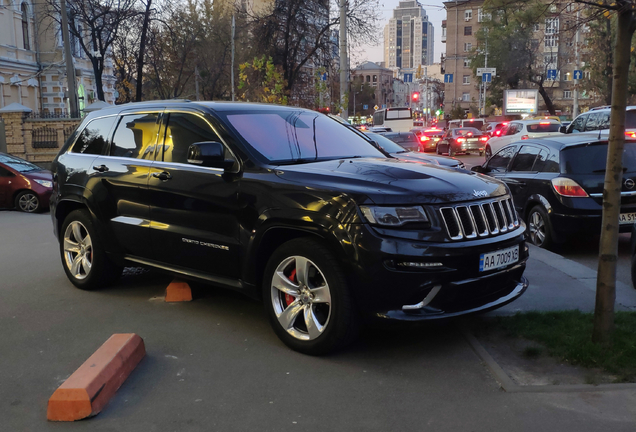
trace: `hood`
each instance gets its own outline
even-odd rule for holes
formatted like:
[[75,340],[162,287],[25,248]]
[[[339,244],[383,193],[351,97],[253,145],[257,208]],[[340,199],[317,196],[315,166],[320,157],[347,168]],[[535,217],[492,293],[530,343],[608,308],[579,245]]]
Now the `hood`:
[[52,181],[53,177],[51,172],[46,170],[40,170],[38,171],[32,171],[20,173],[22,175],[27,178],[32,179],[47,180]]
[[391,154],[396,158],[409,161],[422,162],[431,162],[436,165],[438,164],[443,166],[450,167],[458,167],[461,161],[455,158],[442,156],[426,154],[415,152],[409,152],[407,153],[401,153]]
[[282,166],[277,169],[277,174],[282,180],[295,183],[300,186],[342,191],[356,196],[360,198],[365,197],[377,204],[439,204],[443,203],[469,201],[505,195],[507,191],[505,184],[491,177],[441,166],[391,159],[360,158],[335,160],[286,166]]

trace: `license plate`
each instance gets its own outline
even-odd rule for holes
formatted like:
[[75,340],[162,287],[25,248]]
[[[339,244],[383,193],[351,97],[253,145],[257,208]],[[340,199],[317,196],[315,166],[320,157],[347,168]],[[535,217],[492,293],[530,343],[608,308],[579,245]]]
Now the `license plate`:
[[619,224],[631,224],[636,222],[636,213],[621,213],[619,217]]
[[470,142],[476,142],[479,140],[476,138],[471,138],[466,141]]
[[480,256],[479,271],[481,272],[501,268],[517,262],[519,261],[519,246],[517,245],[512,247],[488,253],[481,254]]

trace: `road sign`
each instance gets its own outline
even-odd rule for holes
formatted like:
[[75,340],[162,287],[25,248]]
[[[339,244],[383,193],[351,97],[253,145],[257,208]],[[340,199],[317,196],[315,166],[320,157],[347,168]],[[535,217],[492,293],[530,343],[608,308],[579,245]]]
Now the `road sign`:
[[413,74],[411,73],[405,73],[404,76],[404,82],[413,82]]
[[376,104],[374,107],[374,110],[378,110],[379,108],[378,104],[377,106]]
[[492,80],[492,74],[490,73],[483,73],[482,76],[482,82],[491,82]]
[[326,72],[322,74],[321,79],[322,81],[326,81],[327,79],[327,74]]
[[445,74],[444,77],[444,82],[447,83],[453,83],[453,74]]
[[582,71],[580,70],[574,70],[573,73],[573,78],[576,80],[582,79]]
[[550,69],[548,70],[547,71],[547,75],[546,79],[551,80],[556,80],[557,78],[557,70],[555,69]]
[[367,110],[368,109],[368,105],[364,104],[366,105],[363,105],[363,110]]
[[386,104],[382,104],[382,109],[386,109],[387,107],[387,105]]
[[485,73],[491,74],[492,75],[496,75],[496,68],[477,68],[477,76],[481,76]]

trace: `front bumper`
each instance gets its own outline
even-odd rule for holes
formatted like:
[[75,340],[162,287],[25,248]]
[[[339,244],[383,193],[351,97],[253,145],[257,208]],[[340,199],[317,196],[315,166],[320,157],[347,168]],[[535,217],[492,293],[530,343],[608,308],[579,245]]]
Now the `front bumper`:
[[[378,235],[370,226],[361,224],[357,229],[354,243],[357,247],[357,258],[355,266],[355,279],[352,284],[356,301],[365,315],[387,320],[420,321],[452,317],[495,309],[515,300],[527,289],[528,282],[523,276],[528,255],[523,233],[525,229],[523,225],[511,232],[494,237],[476,240],[441,243],[418,242]],[[519,261],[505,267],[483,272],[479,271],[480,255],[515,246],[519,246]],[[438,267],[412,269],[400,267],[399,262],[441,263]]]

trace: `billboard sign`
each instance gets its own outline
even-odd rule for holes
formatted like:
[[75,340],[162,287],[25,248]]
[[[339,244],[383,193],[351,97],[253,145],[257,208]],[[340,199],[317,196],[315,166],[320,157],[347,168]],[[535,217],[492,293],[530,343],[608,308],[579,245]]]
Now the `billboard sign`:
[[523,114],[536,114],[538,111],[538,104],[539,94],[537,89],[525,89],[519,90],[515,89],[513,90],[505,90],[504,97],[504,115]]

